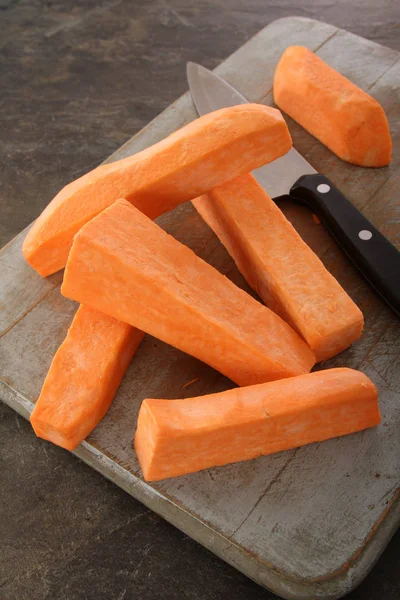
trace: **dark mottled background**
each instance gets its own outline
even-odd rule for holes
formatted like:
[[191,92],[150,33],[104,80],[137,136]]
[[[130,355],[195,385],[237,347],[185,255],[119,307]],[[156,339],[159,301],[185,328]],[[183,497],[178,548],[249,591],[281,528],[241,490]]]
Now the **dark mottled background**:
[[[282,16],[297,15],[320,19],[400,50],[400,3],[395,0],[274,0],[142,0],[26,1],[0,0],[0,247],[35,218],[62,185],[94,167],[186,90],[185,64],[189,59],[213,68],[267,23]],[[28,423],[0,403],[0,600],[152,600],[195,599],[272,600],[276,598],[234,570],[66,452],[35,438]],[[396,536],[366,581],[348,597],[352,600],[392,600],[400,598],[400,535]]]

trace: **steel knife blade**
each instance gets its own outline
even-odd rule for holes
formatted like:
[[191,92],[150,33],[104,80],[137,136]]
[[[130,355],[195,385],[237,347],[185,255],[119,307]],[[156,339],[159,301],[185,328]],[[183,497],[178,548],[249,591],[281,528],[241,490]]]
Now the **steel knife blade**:
[[[400,316],[400,253],[358,210],[334,185],[329,179],[318,173],[293,147],[287,154],[253,172],[258,182],[275,201],[283,196],[306,205],[316,213],[349,258],[384,301]],[[247,99],[226,81],[211,71],[190,61],[187,65],[187,78],[192,99],[200,116],[219,109],[240,104],[249,103]]]

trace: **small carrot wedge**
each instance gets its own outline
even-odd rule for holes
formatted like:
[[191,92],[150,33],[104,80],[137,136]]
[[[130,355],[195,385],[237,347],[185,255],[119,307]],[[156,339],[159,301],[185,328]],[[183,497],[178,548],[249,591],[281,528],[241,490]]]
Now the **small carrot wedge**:
[[252,288],[257,292],[271,310],[277,313],[301,335],[315,353],[317,362],[328,359],[348,347],[361,335],[363,328],[363,314],[336,280],[326,269],[318,257],[301,238],[282,212],[251,175],[247,174],[238,177],[231,181],[192,201],[198,212],[219,238]]
[[381,105],[373,98],[327,64],[307,48],[293,45],[285,50],[276,68],[273,87],[275,104],[343,160],[364,167],[381,167],[389,164],[391,160],[392,144],[387,118]]
[[142,332],[86,306],[80,306],[71,325],[64,341],[55,354],[38,400],[30,417],[30,421],[37,436],[69,450],[75,449],[97,425],[105,415],[111,404],[126,370],[136,350],[144,336]]
[[273,108],[255,104],[247,104],[216,111],[194,121],[153,146],[128,158],[99,167],[63,188],[40,215],[29,232],[23,244],[23,254],[28,263],[43,276],[50,275],[65,266],[74,235],[88,221],[120,197],[124,197],[150,218],[154,218],[226,181],[276,159],[287,152],[292,144],[287,126],[280,112]]
[[277,315],[258,302],[201,259],[125,200],[119,200],[83,227],[75,237],[64,275],[62,294],[69,298],[79,301],[150,334],[205,362],[241,385],[253,384],[308,372],[315,362],[315,355],[297,333]]
[[134,444],[145,481],[154,481],[190,473],[213,467],[250,459],[356,432],[379,424],[380,418],[375,385],[363,373],[345,368],[338,368],[268,383],[226,391],[221,393],[181,400],[148,399],[143,401],[140,409]]

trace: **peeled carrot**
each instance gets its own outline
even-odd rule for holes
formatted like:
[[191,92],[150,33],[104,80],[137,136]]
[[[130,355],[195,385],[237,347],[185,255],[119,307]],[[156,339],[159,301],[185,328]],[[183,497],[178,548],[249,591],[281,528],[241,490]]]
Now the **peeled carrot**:
[[75,237],[65,272],[62,293],[69,298],[82,302],[150,334],[202,360],[241,385],[252,384],[308,372],[315,362],[314,354],[300,337],[278,316],[243,291],[186,247],[165,232],[156,224],[125,200],[120,200],[89,222]]
[[193,204],[203,218],[214,231],[235,261],[237,266],[250,285],[260,296],[271,310],[277,313],[303,337],[316,355],[317,362],[328,359],[348,347],[361,335],[363,328],[363,316],[361,312],[337,281],[326,269],[318,257],[301,238],[281,211],[251,175],[240,176],[229,182],[194,200]]
[[87,222],[120,197],[124,197],[149,217],[154,218],[222,183],[271,161],[286,153],[292,145],[289,131],[280,112],[270,107],[248,104],[216,111],[194,121],[148,149],[117,162],[101,166],[63,188],[42,213],[29,232],[23,244],[23,254],[28,263],[44,277],[55,272],[65,266],[74,235]]
[[307,48],[293,45],[285,50],[276,68],[274,80],[274,97],[276,105],[285,112],[338,156],[347,162],[366,167],[378,167],[388,165],[391,160],[392,143],[387,118],[381,105],[373,98],[327,64]]
[[379,424],[380,418],[375,385],[363,373],[345,368],[338,368],[253,386],[230,390],[221,393],[181,400],[146,399],[141,405],[134,443],[144,478],[148,481],[154,481],[198,471],[204,469],[250,459],[356,432]]
[[97,425],[105,415],[111,404],[125,372],[144,334],[129,326],[86,306],[80,306],[71,325],[64,341],[55,354],[38,400],[31,415],[30,420],[36,435],[69,450],[75,449]]

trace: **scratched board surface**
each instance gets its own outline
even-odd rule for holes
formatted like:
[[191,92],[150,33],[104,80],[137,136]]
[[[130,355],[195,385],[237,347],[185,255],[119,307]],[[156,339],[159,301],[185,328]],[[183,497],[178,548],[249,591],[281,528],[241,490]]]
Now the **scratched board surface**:
[[[285,598],[338,598],[355,586],[368,572],[394,532],[400,520],[399,502],[400,322],[365,283],[307,209],[287,202],[281,206],[290,220],[364,312],[366,325],[363,337],[349,349],[320,367],[347,366],[363,370],[379,387],[382,425],[365,432],[242,463],[151,484],[144,483],[132,443],[140,403],[145,397],[182,398],[227,389],[233,384],[209,367],[147,335],[126,374],[110,412],[75,454],[181,529],[253,579]],[[343,163],[293,121],[288,120],[295,147],[320,171],[329,177],[393,243],[400,245],[398,190],[399,176],[400,54],[325,23],[297,17],[278,20],[266,27],[215,70],[252,101],[271,104],[274,67],[286,46],[297,44],[307,46],[382,103],[388,116],[394,145],[392,165],[382,169],[364,169]],[[0,252],[0,398],[22,415],[28,418],[56,349],[62,341],[78,305],[60,296],[61,273],[44,280],[25,264],[20,252],[24,231]],[[189,203],[158,219],[160,225],[244,289],[250,291],[229,256]],[[115,153],[109,160],[123,158],[154,143],[197,117],[189,95],[184,95]]]

